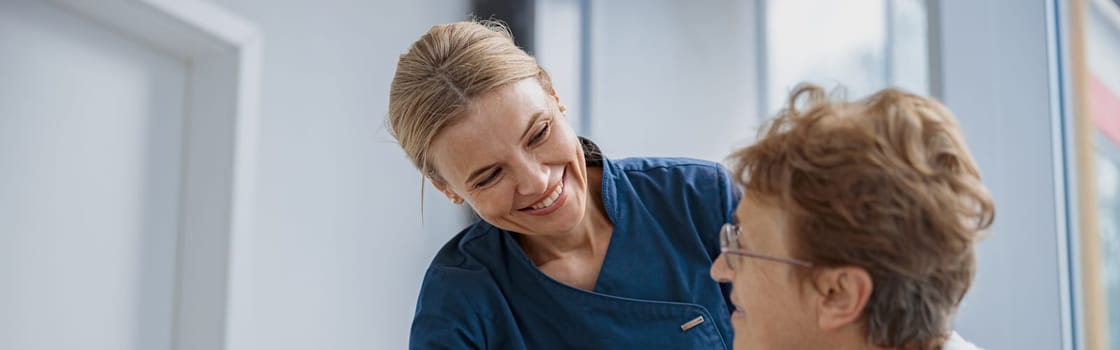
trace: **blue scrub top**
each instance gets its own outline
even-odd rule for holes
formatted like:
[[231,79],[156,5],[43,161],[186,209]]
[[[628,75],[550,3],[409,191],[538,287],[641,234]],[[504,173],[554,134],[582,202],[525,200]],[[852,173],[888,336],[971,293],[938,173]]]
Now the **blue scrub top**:
[[[425,276],[411,330],[410,349],[731,349],[729,286],[711,280],[708,269],[719,254],[719,228],[731,220],[740,195],[725,169],[716,163],[682,158],[632,158],[613,161],[603,159],[602,193],[605,210],[615,227],[594,291],[575,288],[546,276],[528,259],[513,234],[480,220],[457,235],[438,252]],[[702,317],[704,321],[685,331],[681,326]]]

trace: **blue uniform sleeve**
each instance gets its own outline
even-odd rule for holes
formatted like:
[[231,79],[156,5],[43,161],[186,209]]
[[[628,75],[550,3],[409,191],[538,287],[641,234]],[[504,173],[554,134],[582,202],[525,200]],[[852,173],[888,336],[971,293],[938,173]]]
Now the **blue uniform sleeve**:
[[458,280],[462,280],[460,273],[444,271],[440,268],[431,268],[426,276],[419,296],[410,334],[410,349],[485,349],[484,333],[485,317],[476,310],[475,300],[465,296],[464,290],[471,290],[462,286],[456,286]]
[[732,180],[731,176],[726,168],[721,165],[719,167],[719,177],[722,188],[723,200],[721,201],[723,205],[723,211],[725,223],[734,223],[734,215],[742,195],[742,191],[736,182]]
[[[710,197],[703,200],[712,204],[714,198],[719,204],[708,208],[714,209],[710,217],[715,227],[721,227],[724,223],[734,223],[734,213],[741,197],[741,191],[738,186],[732,181],[729,172],[721,165],[716,165],[715,179],[717,192],[705,195]],[[702,232],[704,242],[713,261],[720,255],[720,240],[718,229],[707,232]]]
[[413,321],[410,339],[410,349],[484,349],[475,338],[475,333],[459,320],[436,314],[430,313],[426,314],[418,314]]

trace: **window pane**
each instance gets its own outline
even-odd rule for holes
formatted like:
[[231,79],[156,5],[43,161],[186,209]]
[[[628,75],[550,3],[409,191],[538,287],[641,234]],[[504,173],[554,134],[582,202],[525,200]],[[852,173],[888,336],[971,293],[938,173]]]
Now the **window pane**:
[[796,84],[806,81],[815,83],[829,89],[840,86],[845,88],[849,97],[863,96],[888,86],[899,86],[918,93],[928,93],[928,69],[926,27],[926,10],[921,0],[866,0],[844,1],[814,0],[766,1],[766,51],[767,63],[766,112],[771,113],[782,107],[789,92]]
[[1094,168],[1096,177],[1095,190],[1097,198],[1097,239],[1100,261],[1086,261],[1087,265],[1096,263],[1098,269],[1089,268],[1085,271],[1098,271],[1099,288],[1103,288],[1104,301],[1086,301],[1099,309],[1106,309],[1107,325],[1103,326],[1111,349],[1120,349],[1120,188],[1120,98],[1120,65],[1115,64],[1120,61],[1120,6],[1110,1],[1088,0],[1085,45],[1088,70],[1088,95],[1089,111],[1095,131],[1094,148],[1096,152]]

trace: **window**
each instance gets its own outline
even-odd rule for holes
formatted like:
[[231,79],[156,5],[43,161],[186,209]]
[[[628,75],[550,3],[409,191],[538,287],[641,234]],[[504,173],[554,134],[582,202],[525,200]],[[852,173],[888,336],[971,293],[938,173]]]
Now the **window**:
[[1084,38],[1087,76],[1082,97],[1088,113],[1087,119],[1091,120],[1093,139],[1092,191],[1096,198],[1095,202],[1096,208],[1083,208],[1092,211],[1089,218],[1095,221],[1096,233],[1093,229],[1084,230],[1082,238],[1086,243],[1082,245],[1085,250],[1082,262],[1086,293],[1085,298],[1087,344],[1109,344],[1109,349],[1120,349],[1120,67],[1115,63],[1120,61],[1120,5],[1109,0],[1087,0]]
[[798,83],[806,81],[815,83],[829,89],[843,85],[849,97],[854,98],[867,95],[889,86],[901,87],[916,93],[927,94],[929,73],[927,40],[926,13],[924,2],[919,0],[869,0],[847,1],[812,0],[765,1],[765,42],[766,62],[763,68],[766,84],[764,102],[766,115],[772,114],[783,106],[790,90]]

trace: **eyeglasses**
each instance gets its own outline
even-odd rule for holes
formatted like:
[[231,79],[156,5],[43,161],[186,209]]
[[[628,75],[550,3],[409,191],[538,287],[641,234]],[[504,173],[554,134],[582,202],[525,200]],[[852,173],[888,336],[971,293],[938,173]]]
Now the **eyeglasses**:
[[[721,253],[743,256],[805,267],[811,267],[812,263],[801,260],[776,257],[750,252],[741,248],[739,241],[740,229],[739,225],[727,223],[723,225],[720,233]],[[731,270],[737,269],[738,260],[728,256],[725,260]]]

